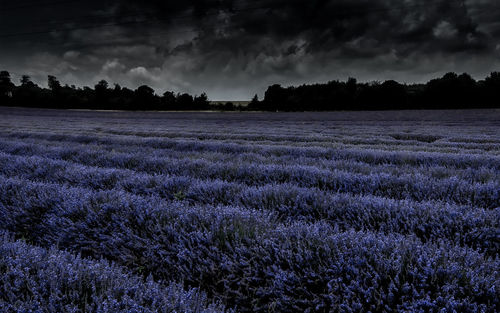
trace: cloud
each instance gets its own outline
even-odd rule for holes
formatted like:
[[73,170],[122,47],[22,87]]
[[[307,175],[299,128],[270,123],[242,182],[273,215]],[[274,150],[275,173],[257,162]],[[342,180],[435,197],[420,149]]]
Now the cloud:
[[142,80],[153,80],[154,77],[153,76],[147,69],[141,66],[142,67],[137,67],[130,70],[129,73],[133,79]]
[[436,38],[441,39],[450,39],[454,37],[458,34],[458,30],[452,25],[448,22],[446,21],[442,21],[433,29],[433,33]]
[[[130,0],[115,2],[108,8],[98,1],[91,0],[80,6],[83,13],[99,16],[112,14],[112,26],[101,28],[90,28],[58,33],[44,41],[32,43],[33,50],[19,48],[24,39],[13,45],[11,57],[6,50],[2,55],[12,64],[19,64],[20,55],[25,58],[23,68],[30,71],[53,70],[58,74],[70,73],[74,82],[82,84],[92,84],[103,78],[134,88],[139,84],[150,84],[160,92],[167,90],[196,93],[207,92],[209,97],[219,99],[247,99],[257,92],[262,93],[269,84],[278,83],[286,85],[346,78],[351,75],[363,80],[397,79],[404,81],[421,81],[448,71],[467,71],[476,76],[483,76],[496,69],[499,59],[500,27],[496,21],[500,18],[500,10],[488,10],[496,2],[492,0],[467,0],[465,8],[461,1],[431,0],[263,0],[259,1],[227,0],[146,1]],[[55,18],[63,12],[61,8],[51,13]]]
[[122,64],[120,63],[118,59],[114,58],[116,59],[106,61],[102,68],[102,72],[106,73],[113,72],[122,72],[126,67]]

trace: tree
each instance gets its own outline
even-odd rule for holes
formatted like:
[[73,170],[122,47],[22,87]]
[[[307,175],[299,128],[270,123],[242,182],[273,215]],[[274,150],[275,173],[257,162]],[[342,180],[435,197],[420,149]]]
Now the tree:
[[107,91],[109,86],[108,82],[105,80],[100,80],[95,86],[95,91]]
[[351,77],[349,77],[345,84],[346,92],[350,94],[353,97],[356,92],[358,87],[358,83],[356,79]]
[[166,91],[163,95],[161,100],[162,102],[162,107],[166,110],[173,110],[177,109],[177,103],[175,94],[171,91]]
[[26,75],[22,75],[22,77],[20,80],[21,85],[17,88],[15,88],[13,99],[16,106],[27,107],[35,107],[44,106],[44,103],[41,90],[36,84],[32,82],[30,76]]
[[259,103],[259,99],[257,94],[255,94],[250,103],[253,105],[258,105]]
[[388,80],[381,84],[380,89],[380,93],[381,99],[378,109],[383,109],[396,110],[399,108],[406,108],[407,94],[405,87],[399,83],[393,80]]
[[12,90],[14,87],[14,85],[11,80],[10,73],[7,71],[1,71],[0,74],[0,88],[3,88],[4,91],[12,91]]
[[109,107],[109,99],[111,95],[111,93],[109,89],[108,90],[109,83],[105,80],[101,80],[96,84],[94,88],[96,101],[99,108],[102,108]]
[[233,111],[237,108],[236,107],[232,102],[226,102],[222,107],[223,110],[226,111]]
[[11,81],[10,73],[7,71],[0,71],[0,104],[6,104],[10,102],[10,98],[11,98],[13,94],[12,93],[14,89],[15,86]]
[[500,97],[499,93],[500,87],[500,72],[493,72],[487,77],[486,77],[482,84],[481,94],[483,98],[482,101],[487,107],[498,107],[498,103],[500,103]]
[[182,110],[193,110],[193,103],[194,101],[193,96],[190,95],[186,93],[182,93],[184,94],[178,94],[176,98],[177,98],[176,101],[178,105],[178,107]]
[[8,71],[0,71],[0,86],[5,86],[11,84],[12,84],[10,74]]
[[261,110],[261,102],[260,102],[257,94],[256,93],[249,104],[248,103],[247,109],[250,110]]
[[55,76],[49,75],[48,76],[48,85],[49,89],[55,92],[61,89],[61,85],[57,78]]
[[135,95],[135,104],[136,108],[134,109],[146,110],[157,109],[159,108],[157,104],[156,97],[152,88],[146,85],[142,85],[136,89],[134,93]]
[[287,92],[282,86],[278,84],[273,84],[275,85],[270,86],[265,93],[264,101],[266,110],[274,111],[286,107],[286,103],[285,105],[286,100]]
[[22,77],[20,81],[22,86],[26,86],[32,83],[31,79],[29,75],[22,75]]
[[193,101],[195,111],[196,110],[205,110],[209,109],[210,104],[208,100],[208,97],[205,92],[200,95],[195,97]]
[[143,86],[138,87],[135,92],[138,97],[147,98],[153,97],[154,95],[154,90],[150,87],[146,85],[141,85]]

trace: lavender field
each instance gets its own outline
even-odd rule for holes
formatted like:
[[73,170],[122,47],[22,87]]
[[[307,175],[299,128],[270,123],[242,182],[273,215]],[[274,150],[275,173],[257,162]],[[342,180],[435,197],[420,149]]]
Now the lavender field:
[[500,110],[461,111],[296,113],[137,113],[14,109],[0,108],[0,312],[500,312]]

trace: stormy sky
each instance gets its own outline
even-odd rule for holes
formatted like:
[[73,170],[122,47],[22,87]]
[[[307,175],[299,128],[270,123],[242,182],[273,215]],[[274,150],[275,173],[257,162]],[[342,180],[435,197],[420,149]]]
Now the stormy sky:
[[500,3],[494,0],[247,0],[122,1],[28,0],[9,1],[0,0],[0,69],[10,70],[15,81],[23,74],[29,74],[38,84],[45,85],[47,74],[56,75],[63,83],[93,86],[100,78],[132,88],[145,84],[152,86],[160,94],[167,90],[199,94],[205,91],[211,100],[247,100],[257,93],[261,95],[268,85],[276,83],[287,85],[318,82],[355,77],[362,81],[394,79],[403,82],[422,82],[450,71],[467,72],[480,79],[491,72],[500,70]]

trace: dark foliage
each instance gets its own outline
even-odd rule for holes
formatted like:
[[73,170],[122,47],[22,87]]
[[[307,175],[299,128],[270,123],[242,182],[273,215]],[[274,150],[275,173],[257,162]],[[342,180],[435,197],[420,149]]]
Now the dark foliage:
[[465,73],[460,75],[449,73],[440,78],[431,80],[426,84],[420,84],[404,85],[392,80],[383,82],[359,83],[351,77],[347,82],[333,81],[323,84],[306,85],[285,88],[279,85],[272,85],[266,91],[264,100],[259,102],[255,98],[249,106],[249,110],[278,111],[300,111],[377,110],[437,109],[461,109],[484,108],[500,108],[500,73],[494,72],[484,80],[476,81],[469,75]]
[[257,111],[342,111],[387,110],[500,108],[500,73],[494,72],[483,80],[477,81],[467,74],[448,73],[441,78],[434,79],[425,84],[401,84],[393,80],[383,82],[359,83],[352,77],[345,82],[331,81],[325,84],[304,85],[296,87],[283,87],[277,84],[268,87],[264,98],[261,102],[256,95],[247,107],[237,106],[230,102],[223,104],[211,104],[205,92],[197,96],[184,93],[165,92],[162,96],[156,95],[151,87],[144,85],[133,90],[116,85],[111,89],[105,79],[96,84],[93,89],[88,87],[78,88],[74,86],[62,86],[55,76],[48,75],[48,89],[39,87],[31,81],[29,76],[24,75],[19,86],[13,84],[8,71],[1,71],[0,76],[0,105],[8,106],[73,109],[130,110],[144,110],[187,111],[211,110],[232,111],[238,110]]
[[90,109],[113,110],[204,110],[211,109],[206,93],[194,97],[188,94],[175,94],[171,92],[167,92],[161,97],[157,95],[151,87],[144,85],[133,90],[116,85],[111,89],[107,81],[101,80],[92,88],[87,87],[79,88],[67,85],[62,86],[56,77],[48,75],[48,89],[39,86],[32,82],[29,76],[25,75],[20,79],[21,84],[17,86],[12,83],[8,72],[2,71],[0,75],[0,105],[9,106],[68,109]]

